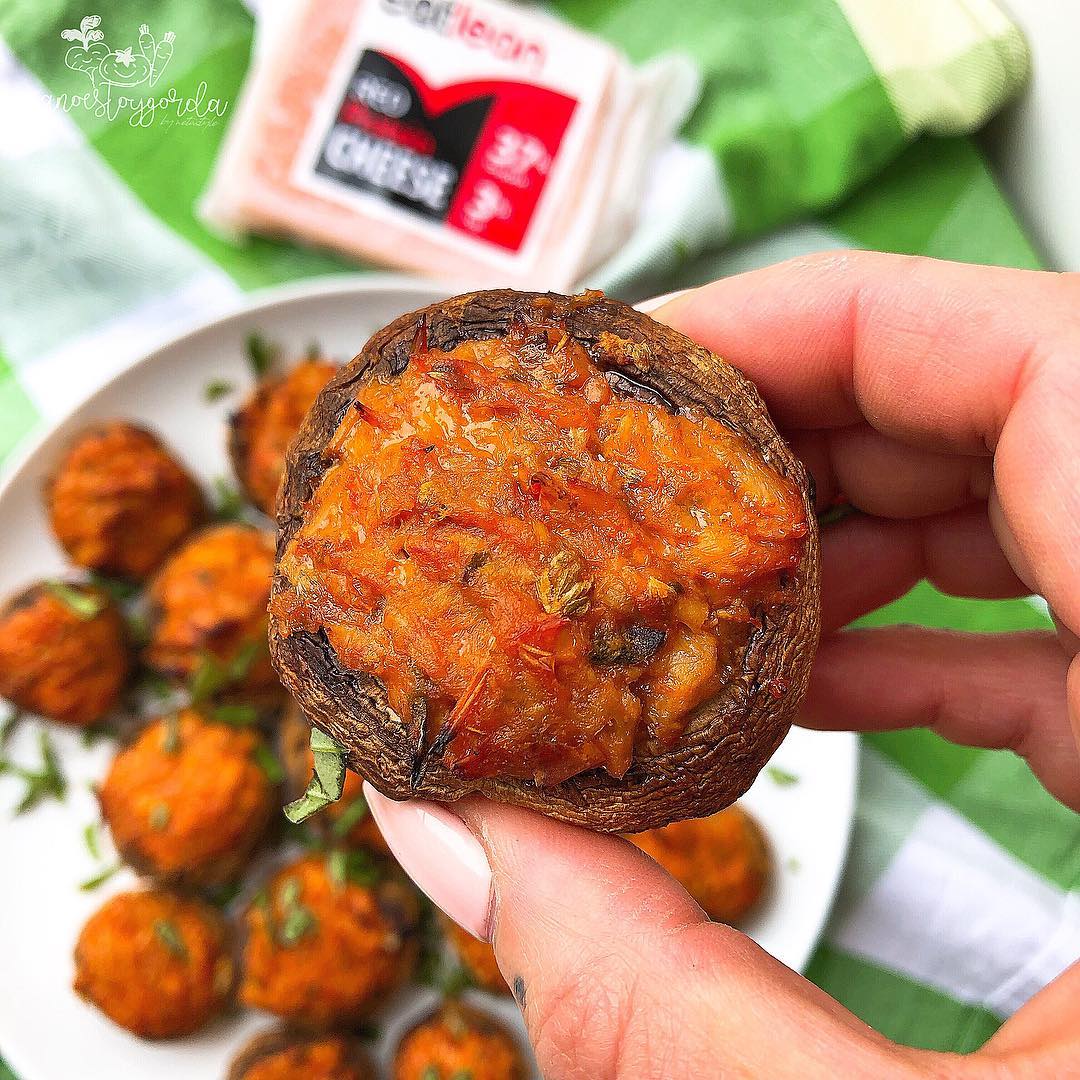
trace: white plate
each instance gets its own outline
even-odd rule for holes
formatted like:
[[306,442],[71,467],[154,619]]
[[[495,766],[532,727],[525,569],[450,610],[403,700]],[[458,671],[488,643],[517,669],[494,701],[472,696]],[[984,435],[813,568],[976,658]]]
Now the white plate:
[[[83,845],[82,829],[98,817],[88,784],[102,777],[112,751],[104,744],[85,750],[77,736],[59,730],[55,736],[71,786],[66,803],[47,803],[21,819],[7,819],[20,789],[12,779],[0,777],[0,1052],[24,1080],[114,1080],[119,1077],[177,1080],[210,1080],[222,1076],[233,1051],[269,1019],[248,1014],[181,1041],[157,1044],[141,1041],[113,1025],[70,992],[72,946],[84,921],[113,892],[129,887],[135,878],[123,873],[95,892],[81,893],[76,886],[98,869]],[[36,578],[61,573],[66,564],[47,527],[40,496],[42,484],[69,438],[91,420],[131,418],[156,429],[203,481],[230,474],[223,440],[226,415],[252,381],[243,353],[246,335],[256,329],[297,356],[313,338],[333,357],[350,358],[372,332],[396,316],[446,295],[430,285],[358,277],[265,291],[240,312],[212,322],[155,351],[100,390],[31,446],[0,489],[0,597]],[[841,873],[854,809],[857,745],[853,735],[793,731],[773,762],[800,779],[784,787],[763,773],[745,800],[768,834],[778,866],[777,887],[747,929],[763,947],[795,969],[803,968],[821,931]],[[381,1057],[408,1018],[432,999],[425,991],[414,996],[384,1027]],[[215,377],[235,382],[241,393],[211,406],[203,401],[203,387]],[[33,734],[26,726],[11,742],[10,756],[35,761]],[[521,1031],[517,1009],[507,1000],[494,1006]]]

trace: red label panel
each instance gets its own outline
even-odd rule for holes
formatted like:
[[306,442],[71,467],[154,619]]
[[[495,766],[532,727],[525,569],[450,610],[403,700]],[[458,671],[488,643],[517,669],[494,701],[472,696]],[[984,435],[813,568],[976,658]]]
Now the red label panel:
[[464,234],[514,253],[520,249],[578,102],[564,94],[530,83],[490,80],[431,87],[416,69],[395,57],[368,48],[361,57],[315,165],[316,172],[350,188],[362,190],[427,219],[438,220]]
[[454,227],[511,251],[519,250],[577,103],[563,94],[529,84],[502,83],[463,175],[446,220]]

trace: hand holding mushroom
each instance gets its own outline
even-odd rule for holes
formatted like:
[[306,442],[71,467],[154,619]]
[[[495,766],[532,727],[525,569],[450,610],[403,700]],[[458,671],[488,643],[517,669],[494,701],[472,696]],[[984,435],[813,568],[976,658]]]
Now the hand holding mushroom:
[[[814,256],[727,280],[679,296],[656,316],[722,355],[757,383],[774,419],[814,478],[819,509],[843,496],[860,512],[824,529],[822,541],[822,640],[798,722],[815,728],[927,727],[961,744],[1014,749],[1059,800],[1080,810],[1080,660],[1076,659],[1080,624],[1080,335],[1078,278],[861,253]],[[651,860],[627,842],[551,819],[518,806],[471,797],[445,807],[429,802],[393,802],[368,785],[370,807],[401,864],[445,911],[477,936],[492,940],[502,974],[515,991],[547,1080],[731,1075],[782,1076],[1069,1075],[1080,1057],[1080,966],[1067,971],[1018,1011],[980,1051],[963,1059],[895,1046],[729,926],[709,922],[698,905]],[[1041,593],[1054,613],[1058,634],[969,635],[912,627],[843,631],[853,619],[902,594],[923,576],[954,595],[999,598]]]

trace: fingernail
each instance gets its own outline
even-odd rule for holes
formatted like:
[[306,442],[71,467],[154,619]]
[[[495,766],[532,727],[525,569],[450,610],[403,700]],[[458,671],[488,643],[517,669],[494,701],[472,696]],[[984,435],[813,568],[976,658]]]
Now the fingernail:
[[417,886],[452,919],[477,938],[486,941],[491,938],[492,874],[484,850],[459,817],[439,804],[419,800],[396,802],[385,797],[365,781],[364,792],[371,812],[384,838],[401,866]]

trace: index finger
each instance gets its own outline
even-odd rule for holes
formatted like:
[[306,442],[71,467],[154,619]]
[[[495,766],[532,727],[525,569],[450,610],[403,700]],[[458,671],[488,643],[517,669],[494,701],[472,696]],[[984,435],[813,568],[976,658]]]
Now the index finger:
[[1075,332],[1079,285],[1064,275],[976,266],[870,252],[841,252],[809,256],[733,277],[681,294],[653,314],[723,356],[756,383],[781,428],[798,429],[846,426],[864,420],[883,433],[934,450],[983,455],[995,447],[1005,418],[1020,388],[1061,340],[1066,325]]

